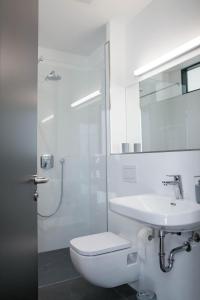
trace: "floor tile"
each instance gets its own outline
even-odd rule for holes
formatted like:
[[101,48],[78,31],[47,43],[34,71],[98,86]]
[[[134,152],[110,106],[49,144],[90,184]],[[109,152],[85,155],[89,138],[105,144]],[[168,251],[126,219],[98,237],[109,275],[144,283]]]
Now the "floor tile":
[[38,258],[39,262],[38,273],[39,283],[39,287],[48,285],[68,280],[79,277],[80,276],[73,266],[70,258],[69,249],[60,249],[62,250],[58,250],[42,253],[40,253]]
[[136,296],[137,292],[130,287],[130,286],[126,284],[115,288],[114,289],[118,294],[122,296],[127,300],[136,300]]
[[111,289],[106,289],[95,286],[89,283],[80,276],[73,266],[70,258],[69,249],[63,249],[39,254],[39,300],[136,300],[136,294],[134,290],[127,285],[123,285],[119,287]]
[[69,281],[50,286],[44,287],[39,289],[39,300],[124,300],[127,299],[117,293],[116,293],[114,289],[106,289],[94,286],[90,284],[83,279],[80,278]]

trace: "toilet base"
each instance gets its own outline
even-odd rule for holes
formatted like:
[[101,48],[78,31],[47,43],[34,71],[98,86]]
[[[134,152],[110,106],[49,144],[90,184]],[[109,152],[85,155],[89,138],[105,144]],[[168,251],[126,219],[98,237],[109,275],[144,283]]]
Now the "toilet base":
[[81,255],[74,250],[75,249],[70,248],[70,253],[73,264],[83,277],[91,283],[98,286],[106,288],[110,288],[118,286],[126,283],[130,283],[138,280],[139,276],[139,266],[136,247],[133,246],[129,248],[104,254],[93,256],[87,256]]

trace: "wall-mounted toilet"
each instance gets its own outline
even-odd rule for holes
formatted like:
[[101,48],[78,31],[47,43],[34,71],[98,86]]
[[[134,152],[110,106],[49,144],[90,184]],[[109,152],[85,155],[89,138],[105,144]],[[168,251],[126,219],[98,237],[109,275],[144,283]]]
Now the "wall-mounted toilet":
[[96,234],[73,239],[70,243],[70,253],[73,264],[83,277],[93,284],[102,287],[109,288],[136,281],[139,276],[139,264],[136,246],[129,241],[111,232],[106,232],[104,233]]

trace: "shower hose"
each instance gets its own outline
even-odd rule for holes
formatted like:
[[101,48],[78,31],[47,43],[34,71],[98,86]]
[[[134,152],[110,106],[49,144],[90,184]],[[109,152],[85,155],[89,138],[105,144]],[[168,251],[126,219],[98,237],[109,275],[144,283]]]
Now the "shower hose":
[[38,211],[38,215],[43,218],[49,218],[55,215],[59,210],[62,204],[63,200],[63,187],[64,171],[64,166],[65,160],[63,157],[60,161],[61,167],[61,180],[60,193],[60,197],[58,205],[53,213],[49,214],[50,215],[46,215],[40,214]]

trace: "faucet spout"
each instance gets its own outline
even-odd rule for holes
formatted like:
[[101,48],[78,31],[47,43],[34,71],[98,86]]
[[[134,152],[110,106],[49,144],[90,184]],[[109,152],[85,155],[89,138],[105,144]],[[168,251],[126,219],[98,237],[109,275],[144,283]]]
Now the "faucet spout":
[[172,185],[176,187],[176,191],[175,193],[176,199],[183,199],[183,191],[182,180],[181,175],[166,175],[169,177],[173,177],[173,180],[169,181],[162,181],[162,182],[165,186]]

